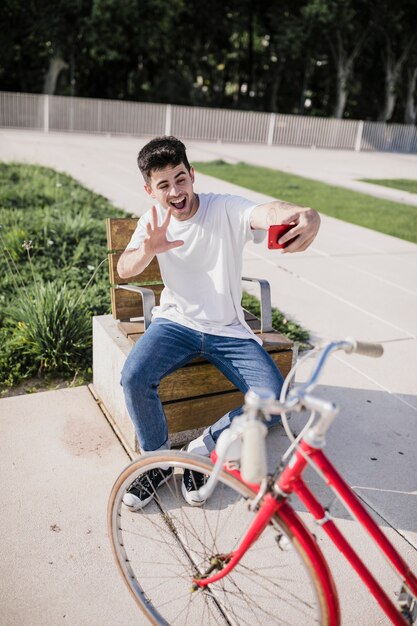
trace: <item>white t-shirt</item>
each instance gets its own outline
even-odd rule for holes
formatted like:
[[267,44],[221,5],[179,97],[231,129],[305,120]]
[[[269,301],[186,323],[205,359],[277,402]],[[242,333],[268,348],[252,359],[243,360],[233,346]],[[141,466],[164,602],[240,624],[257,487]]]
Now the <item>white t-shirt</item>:
[[[159,306],[153,309],[152,318],[162,317],[201,332],[225,336],[255,339],[258,343],[262,343],[245,322],[241,305],[242,289],[241,283],[243,246],[249,241],[261,242],[266,232],[252,230],[250,226],[250,215],[255,206],[252,201],[237,196],[214,194],[199,194],[199,209],[189,220],[180,221],[171,216],[166,238],[170,241],[181,239],[184,245],[157,255],[158,261],[165,286],[162,292]],[[140,219],[127,249],[139,248],[147,234],[145,225],[151,221],[151,211],[147,211]],[[162,222],[167,212],[157,204],[158,224]]]

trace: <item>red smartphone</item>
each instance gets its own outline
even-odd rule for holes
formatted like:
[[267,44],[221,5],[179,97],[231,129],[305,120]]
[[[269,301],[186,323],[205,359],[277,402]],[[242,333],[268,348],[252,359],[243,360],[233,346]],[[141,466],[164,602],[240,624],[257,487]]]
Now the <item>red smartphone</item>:
[[271,225],[268,230],[268,248],[271,249],[284,248],[290,243],[289,241],[284,244],[279,244],[278,241],[281,236],[293,228],[293,225],[289,224],[279,224],[277,225]]

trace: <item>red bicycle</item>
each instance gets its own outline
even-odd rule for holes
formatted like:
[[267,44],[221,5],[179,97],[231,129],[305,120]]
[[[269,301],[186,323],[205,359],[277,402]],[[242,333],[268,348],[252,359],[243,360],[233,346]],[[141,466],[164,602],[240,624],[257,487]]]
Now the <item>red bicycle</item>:
[[[138,605],[152,624],[188,625],[305,624],[339,625],[342,621],[336,587],[329,567],[316,539],[290,503],[290,495],[295,493],[317,522],[358,574],[392,624],[403,626],[417,623],[417,577],[365,509],[360,500],[323,453],[326,433],[338,411],[336,404],[311,395],[325,362],[335,349],[380,357],[382,346],[346,340],[331,343],[321,352],[309,380],[302,386],[289,390],[295,367],[287,378],[279,402],[265,389],[251,390],[246,394],[244,411],[220,437],[210,460],[184,452],[162,451],[145,454],[126,468],[115,483],[109,500],[108,521],[113,552],[122,576]],[[384,590],[303,479],[303,474],[308,466],[313,466],[331,487],[354,517],[363,527],[397,572],[401,580],[399,594],[390,594]],[[121,503],[126,489],[137,477],[151,469],[174,467],[173,478],[155,493],[152,502],[139,512],[132,512]],[[283,424],[292,442],[273,473],[267,473],[265,436],[267,429],[263,421],[273,414],[281,414]],[[182,499],[180,482],[184,468],[205,474],[208,482],[199,490],[206,500],[202,507],[191,507]],[[301,433],[295,439],[288,427],[286,411],[311,410],[311,415]]]

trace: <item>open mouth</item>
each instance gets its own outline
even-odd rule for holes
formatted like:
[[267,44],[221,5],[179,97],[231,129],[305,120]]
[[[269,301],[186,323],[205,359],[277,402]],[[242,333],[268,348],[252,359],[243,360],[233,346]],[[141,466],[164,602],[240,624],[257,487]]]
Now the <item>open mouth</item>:
[[186,200],[185,196],[182,200],[178,201],[171,201],[170,203],[173,208],[180,211],[184,209],[186,205]]

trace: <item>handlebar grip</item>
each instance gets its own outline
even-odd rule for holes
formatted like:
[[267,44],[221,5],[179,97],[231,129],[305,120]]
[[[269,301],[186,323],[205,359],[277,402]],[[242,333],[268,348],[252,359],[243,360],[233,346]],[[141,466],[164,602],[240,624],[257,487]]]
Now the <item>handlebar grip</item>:
[[351,347],[344,350],[348,353],[352,353],[353,352],[374,358],[378,358],[382,356],[384,351],[383,345],[379,343],[363,342],[350,338],[346,339],[350,343]]
[[267,429],[265,425],[259,421],[252,421],[245,425],[242,440],[241,473],[243,480],[249,483],[257,484],[267,475],[267,464],[265,440]]

